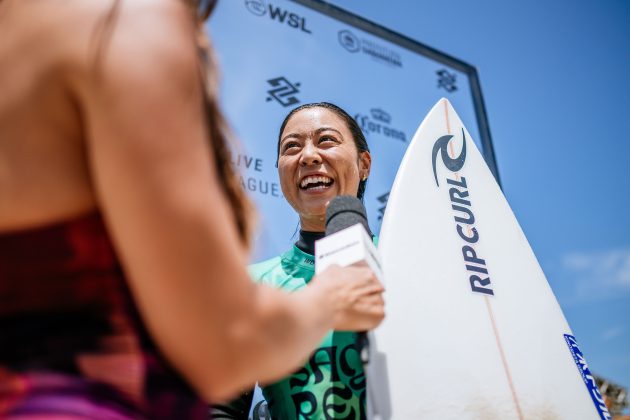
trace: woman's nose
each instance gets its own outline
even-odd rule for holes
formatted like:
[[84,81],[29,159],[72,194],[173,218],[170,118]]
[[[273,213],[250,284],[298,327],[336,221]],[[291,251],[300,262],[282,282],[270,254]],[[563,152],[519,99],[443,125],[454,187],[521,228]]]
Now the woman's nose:
[[304,147],[301,152],[300,160],[300,164],[304,166],[322,163],[321,157],[317,148],[313,144],[309,142]]

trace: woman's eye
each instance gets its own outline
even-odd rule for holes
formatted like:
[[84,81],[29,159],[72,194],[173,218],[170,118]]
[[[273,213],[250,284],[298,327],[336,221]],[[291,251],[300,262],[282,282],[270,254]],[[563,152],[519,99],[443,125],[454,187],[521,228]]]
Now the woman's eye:
[[320,143],[325,142],[337,142],[335,141],[337,140],[332,137],[326,136],[322,136],[319,141]]
[[297,142],[288,142],[287,144],[286,142],[282,149],[284,153],[285,152],[290,151],[290,150],[300,146],[299,145]]

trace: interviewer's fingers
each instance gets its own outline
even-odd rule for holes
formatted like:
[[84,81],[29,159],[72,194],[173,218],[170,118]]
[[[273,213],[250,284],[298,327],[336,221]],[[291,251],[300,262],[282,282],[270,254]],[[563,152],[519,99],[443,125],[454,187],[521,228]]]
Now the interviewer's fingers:
[[381,294],[385,291],[384,287],[379,283],[373,283],[371,282],[368,284],[359,285],[356,289],[356,292],[362,295]]
[[367,267],[347,267],[331,266],[316,277],[310,286],[320,288],[329,296],[335,310],[334,329],[339,330],[349,330],[360,331],[373,328],[381,322],[384,316],[384,303],[382,297],[383,287],[374,274],[372,270]]

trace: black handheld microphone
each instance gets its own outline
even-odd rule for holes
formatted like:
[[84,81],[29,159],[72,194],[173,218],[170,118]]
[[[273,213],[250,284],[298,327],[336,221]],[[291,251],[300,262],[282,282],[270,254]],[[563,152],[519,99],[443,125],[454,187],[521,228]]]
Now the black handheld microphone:
[[[380,264],[368,224],[365,207],[358,198],[351,196],[338,196],[329,203],[326,213],[326,237],[315,242],[316,274],[333,264],[337,264],[343,267],[353,265],[365,265],[371,268],[377,277],[382,281],[382,274]],[[358,332],[357,337],[357,345],[362,362],[366,364],[369,360],[369,342],[366,332]]]
[[329,204],[326,211],[326,227],[325,232],[327,237],[328,236],[359,223],[363,226],[366,232],[371,236],[371,233],[368,225],[366,211],[365,207],[361,201],[357,198],[352,196],[336,196]]

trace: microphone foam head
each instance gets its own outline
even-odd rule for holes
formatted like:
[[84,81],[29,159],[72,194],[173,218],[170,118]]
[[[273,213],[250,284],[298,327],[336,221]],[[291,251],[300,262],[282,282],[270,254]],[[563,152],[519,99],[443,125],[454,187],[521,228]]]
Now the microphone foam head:
[[367,232],[370,233],[370,231],[367,220],[366,210],[364,205],[357,197],[344,195],[346,196],[338,196],[331,200],[326,211],[326,235],[329,235],[359,223],[363,225]]

